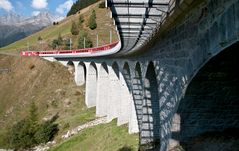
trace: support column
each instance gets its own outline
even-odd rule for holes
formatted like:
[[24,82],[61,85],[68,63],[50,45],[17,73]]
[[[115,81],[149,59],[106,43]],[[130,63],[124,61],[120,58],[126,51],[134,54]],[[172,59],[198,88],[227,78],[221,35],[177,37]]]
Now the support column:
[[132,98],[131,100],[129,89],[128,89],[126,81],[122,73],[120,73],[121,92],[121,98],[119,108],[119,114],[118,118],[117,123],[118,126],[128,123],[130,118],[131,104]]
[[119,76],[119,68],[115,64],[111,67],[109,67],[109,71],[110,87],[109,86],[110,90],[108,88],[108,91],[110,91],[109,99],[107,107],[108,108],[107,115],[107,121],[109,122],[113,120],[113,119],[118,117],[119,113],[119,109],[121,98],[121,86]]
[[129,112],[130,114],[129,124],[129,128],[128,130],[129,134],[137,133],[139,132],[139,128],[137,118],[136,112],[135,105],[133,100],[130,101],[130,105],[131,111]]
[[108,105],[110,87],[109,74],[108,68],[106,64],[104,63],[98,68],[99,70],[98,75],[97,86],[97,90],[96,105],[96,116],[100,117],[105,116],[107,115]]
[[96,106],[97,90],[97,68],[95,64],[96,63],[86,63],[87,71],[86,85],[86,89],[85,102],[88,108]]

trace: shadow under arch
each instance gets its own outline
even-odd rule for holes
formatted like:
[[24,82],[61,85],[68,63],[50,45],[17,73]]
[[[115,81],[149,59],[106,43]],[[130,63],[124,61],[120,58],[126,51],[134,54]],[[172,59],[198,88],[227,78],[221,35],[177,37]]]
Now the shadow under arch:
[[71,61],[71,60],[67,62],[67,67],[69,72],[74,75],[75,73],[75,67],[73,61]]
[[[238,42],[224,50],[211,59],[203,66],[192,80],[188,87],[184,98],[180,102],[177,112],[179,119],[179,131],[172,133],[172,138],[178,140],[183,148],[187,150],[194,151],[205,150],[203,151],[216,150],[237,150],[239,146],[239,137],[236,135],[239,131],[239,72],[238,68],[239,62],[238,60],[239,56],[238,48],[239,44]],[[229,146],[232,148],[227,148]]]
[[109,70],[107,65],[104,61],[100,66],[98,70],[97,90],[96,107],[96,116],[100,117],[108,115],[107,114],[107,105],[109,98],[109,83],[110,85],[109,76]]
[[118,79],[120,79],[119,72],[119,66],[117,62],[113,62],[112,64],[112,68],[114,72]]
[[97,92],[97,83],[98,73],[96,64],[93,62],[92,61],[89,65],[87,74],[86,83],[86,97],[85,95],[86,99],[85,98],[87,107],[91,107],[96,106]]
[[160,121],[159,98],[158,87],[155,69],[153,62],[149,62],[147,69],[145,78],[144,83],[144,96],[142,110],[142,118],[141,137],[141,148],[149,149],[153,149],[160,144]]
[[86,64],[85,66],[84,62],[79,62],[76,68],[76,75],[75,80],[77,85],[80,86],[84,85],[86,81],[86,73],[87,75]]

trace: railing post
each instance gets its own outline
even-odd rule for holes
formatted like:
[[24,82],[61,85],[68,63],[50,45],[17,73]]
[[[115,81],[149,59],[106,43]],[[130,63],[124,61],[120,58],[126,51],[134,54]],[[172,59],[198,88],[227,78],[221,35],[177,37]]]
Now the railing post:
[[112,31],[110,29],[110,45],[112,42]]
[[85,36],[84,38],[84,50],[85,48]]
[[98,37],[98,33],[97,35],[97,48],[99,44]]

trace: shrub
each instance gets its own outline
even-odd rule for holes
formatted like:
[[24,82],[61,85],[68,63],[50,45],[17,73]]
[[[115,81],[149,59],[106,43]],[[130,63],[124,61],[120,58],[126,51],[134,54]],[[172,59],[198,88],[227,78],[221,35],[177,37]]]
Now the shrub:
[[9,146],[13,148],[18,150],[21,149],[27,149],[32,147],[41,143],[45,143],[51,140],[55,135],[58,131],[58,125],[54,123],[57,118],[58,118],[58,114],[48,121],[46,121],[40,124],[38,122],[38,117],[37,108],[34,102],[32,102],[29,110],[29,114],[26,119],[21,120],[12,126],[11,130],[9,133]]
[[78,47],[79,49],[84,48],[84,38],[85,40],[85,48],[89,48],[93,46],[92,42],[88,36],[87,32],[83,32],[85,31],[81,32],[79,38],[78,43]]
[[58,124],[55,124],[50,121],[46,121],[40,125],[39,128],[34,135],[35,139],[38,144],[44,143],[48,143],[47,142],[52,140],[53,139],[55,134],[59,131],[58,126]]
[[51,46],[54,50],[55,49],[59,46],[58,44],[58,40],[56,39],[55,38],[52,42]]
[[53,40],[51,44],[51,46],[53,49],[57,49],[56,48],[63,45],[64,43],[63,44],[63,39],[60,33],[59,32],[58,38]]
[[64,44],[65,42],[65,46],[64,49],[66,50],[70,50],[70,46],[72,46],[72,42],[70,45],[71,40],[70,42],[70,39],[66,39],[68,40],[65,40]]

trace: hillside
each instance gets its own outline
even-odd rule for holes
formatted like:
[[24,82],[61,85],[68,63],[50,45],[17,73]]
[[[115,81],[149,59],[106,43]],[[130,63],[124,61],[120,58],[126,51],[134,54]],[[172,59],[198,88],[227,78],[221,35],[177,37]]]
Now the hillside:
[[[109,43],[109,30],[113,30],[113,41],[117,41],[117,37],[112,21],[109,17],[109,13],[107,9],[98,8],[98,3],[90,6],[84,9],[80,13],[68,17],[56,25],[48,27],[30,36],[5,47],[0,49],[0,121],[0,148],[8,148],[8,136],[11,129],[12,125],[27,117],[31,102],[35,102],[37,107],[40,121],[43,121],[52,117],[58,113],[59,117],[56,121],[59,127],[59,131],[54,139],[57,143],[49,150],[64,150],[68,149],[74,151],[84,150],[105,151],[128,150],[137,150],[138,144],[138,135],[129,135],[127,125],[117,127],[116,120],[110,123],[96,126],[84,130],[78,134],[66,140],[62,140],[61,136],[67,133],[67,131],[73,129],[78,126],[93,120],[96,119],[95,114],[95,108],[87,109],[84,102],[85,97],[84,92],[85,86],[79,87],[75,85],[74,76],[69,72],[67,68],[56,62],[52,63],[39,58],[31,57],[18,57],[19,50],[26,50],[28,42],[30,45],[30,50],[41,50],[37,40],[41,36],[45,42],[44,49],[49,49],[48,44],[54,39],[58,37],[59,33],[65,38],[71,37],[73,40],[75,48],[78,40],[78,36],[72,36],[70,29],[73,20],[78,21],[81,14],[86,21],[94,8],[96,12],[96,18],[98,26],[96,30],[90,30],[87,26],[87,21],[83,25],[83,30],[88,31],[95,47],[96,41],[95,35],[98,33],[99,37],[99,45],[101,45]],[[8,56],[3,54],[10,54],[13,56]]]
[[[7,136],[11,126],[18,121],[26,117],[29,109],[30,103],[34,100],[39,110],[40,120],[48,119],[58,113],[59,117],[56,122],[59,124],[59,132],[55,139],[57,143],[58,148],[67,143],[73,141],[74,142],[78,141],[76,148],[91,147],[95,145],[95,143],[99,143],[99,148],[93,147],[95,151],[103,151],[105,147],[112,151],[120,149],[126,145],[137,149],[138,138],[137,135],[128,135],[126,126],[121,127],[117,127],[115,122],[99,126],[94,127],[84,131],[73,138],[66,141],[62,142],[61,136],[69,130],[89,121],[95,119],[95,108],[87,109],[84,102],[84,87],[77,87],[73,80],[73,76],[67,69],[67,68],[58,63],[53,63],[37,58],[26,58],[11,56],[0,55],[0,99],[0,148],[6,148]],[[3,72],[3,69],[8,69],[10,72]],[[102,138],[108,138],[102,141]],[[91,140],[96,139],[97,142]],[[71,149],[75,151],[79,149]],[[109,144],[110,141],[113,144]]]
[[[112,40],[113,42],[118,40],[118,38],[111,18],[110,17],[109,10],[106,9],[108,8],[98,8],[98,6],[100,2],[97,3],[92,5],[86,8],[81,10],[80,13],[70,16],[63,20],[57,25],[52,25],[28,37],[2,48],[0,48],[0,51],[4,51],[19,52],[19,50],[27,50],[27,45],[29,42],[30,50],[40,50],[45,49],[43,50],[50,49],[48,44],[51,44],[53,40],[57,38],[60,33],[64,40],[64,38],[72,38],[73,40],[73,48],[76,48],[78,41],[78,36],[73,36],[72,37],[70,29],[71,30],[72,21],[74,21],[78,22],[80,14],[81,15],[82,15],[84,19],[83,27],[82,31],[88,31],[90,39],[92,40],[93,44],[93,46],[96,46],[96,36],[98,33],[99,39],[99,45],[101,45],[108,44],[110,39],[110,30],[112,30]],[[87,27],[88,21],[88,19],[93,9],[96,11],[96,16],[97,28],[94,30],[92,30]],[[38,39],[40,37],[42,37],[44,43],[43,46],[39,44]]]

